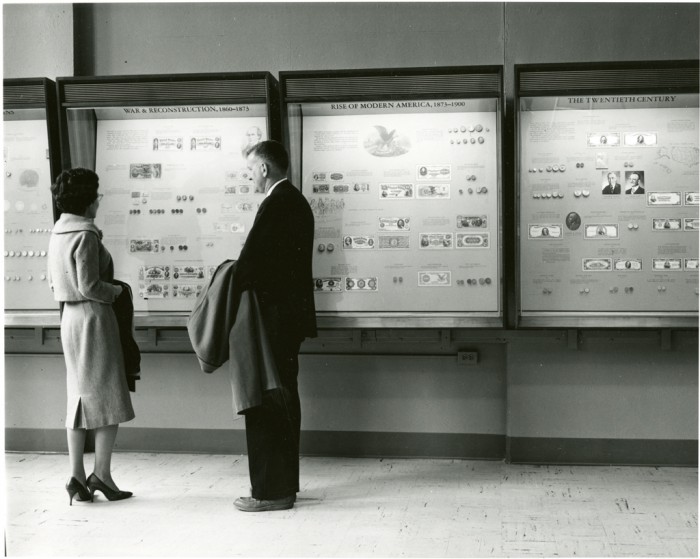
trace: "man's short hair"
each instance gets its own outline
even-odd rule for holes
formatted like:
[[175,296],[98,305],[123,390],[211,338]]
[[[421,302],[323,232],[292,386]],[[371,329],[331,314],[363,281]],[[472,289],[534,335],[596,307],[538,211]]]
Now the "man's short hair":
[[272,167],[283,173],[287,172],[289,165],[289,157],[284,145],[279,142],[272,140],[266,140],[256,144],[247,150],[246,157],[253,155],[259,158]]

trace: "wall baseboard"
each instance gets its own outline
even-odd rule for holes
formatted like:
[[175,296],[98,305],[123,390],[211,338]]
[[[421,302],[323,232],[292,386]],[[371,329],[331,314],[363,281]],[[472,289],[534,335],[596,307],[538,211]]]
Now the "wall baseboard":
[[[303,431],[301,435],[301,454],[311,456],[384,457],[430,457],[499,460],[504,459],[505,437],[501,435],[430,433],[361,432],[348,431]],[[171,429],[121,427],[115,445],[115,451],[204,453],[219,454],[245,454],[247,450],[244,429]],[[28,452],[68,452],[65,431],[58,429],[37,429],[5,428],[6,450]]]
[[[507,437],[503,435],[334,431],[303,431],[301,435],[301,454],[308,456],[439,458],[486,460],[507,460],[512,463],[591,465],[698,466],[698,440],[599,439]],[[155,452],[233,454],[247,454],[245,432],[241,429],[183,429],[129,428],[120,428],[115,450],[125,452]],[[6,451],[23,452],[67,452],[65,429],[39,429],[5,428]]]
[[698,466],[698,440],[623,439],[551,438],[508,437],[507,442],[508,446],[507,459],[512,463],[591,465],[631,465],[654,466]]

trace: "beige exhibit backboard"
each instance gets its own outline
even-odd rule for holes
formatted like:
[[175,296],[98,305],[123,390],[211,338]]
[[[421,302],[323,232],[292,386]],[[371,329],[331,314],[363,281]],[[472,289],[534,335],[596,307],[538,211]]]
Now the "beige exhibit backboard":
[[647,315],[698,315],[698,209],[699,203],[698,94],[637,94],[633,95],[577,95],[521,98],[518,117],[519,171],[519,276],[520,316],[541,313],[585,313]]
[[493,317],[501,313],[499,130],[498,99],[429,99],[367,102],[302,103],[289,111],[301,118],[301,189],[313,209],[315,220],[315,245],[313,268],[317,312],[340,316],[346,313],[375,316],[408,313],[418,317],[444,314]]
[[54,300],[47,281],[47,248],[53,221],[52,199],[50,189],[52,181],[50,166],[46,110],[38,109],[4,109],[3,130],[4,180],[4,302],[5,310],[58,310],[58,304]]
[[196,298],[221,262],[238,256],[264,195],[253,187],[244,154],[246,147],[267,138],[267,108],[265,104],[233,104],[229,105],[191,105],[96,108],[95,169],[100,179],[100,192],[104,194],[95,223],[103,232],[103,242],[114,258],[115,277],[130,284],[133,290],[135,311],[153,311],[190,312]]

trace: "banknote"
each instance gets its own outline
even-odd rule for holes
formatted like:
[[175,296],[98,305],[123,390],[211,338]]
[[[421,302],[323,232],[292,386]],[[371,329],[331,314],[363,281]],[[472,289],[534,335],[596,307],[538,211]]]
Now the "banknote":
[[590,147],[612,147],[620,145],[620,135],[617,133],[593,133],[587,135],[587,145]]
[[681,218],[652,218],[652,231],[677,231],[681,230]]
[[616,239],[619,235],[619,229],[618,224],[587,224],[584,228],[584,238],[589,239]]
[[350,185],[348,184],[336,184],[332,186],[333,193],[344,194],[349,192],[350,190]]
[[698,271],[699,267],[699,259],[697,258],[686,258],[685,261],[685,270],[687,270]]
[[357,236],[347,235],[343,237],[343,247],[346,249],[373,249],[375,245],[375,239],[371,236],[367,236],[359,235]]
[[199,136],[197,137],[192,137],[190,140],[190,150],[195,151],[215,151],[221,149],[221,136]]
[[183,149],[183,137],[176,137],[157,137],[153,139],[152,146],[154,151],[175,151]]
[[162,167],[160,163],[144,163],[140,164],[130,164],[130,172],[129,176],[133,179],[159,179],[161,176],[161,171]]
[[160,243],[158,239],[130,239],[130,252],[159,252],[160,248]]
[[453,247],[454,235],[450,232],[441,232],[437,233],[419,233],[419,245],[420,249],[440,249],[438,250],[450,249]]
[[326,277],[324,278],[314,278],[314,292],[342,292],[342,277]]
[[326,183],[322,183],[324,184],[312,184],[312,192],[315,194],[329,194],[330,192],[330,184]]
[[173,298],[186,299],[196,298],[202,290],[204,286],[197,284],[173,284]]
[[680,206],[682,201],[681,192],[647,192],[647,206]]
[[657,134],[654,132],[632,132],[624,134],[624,146],[649,147],[657,145]]
[[696,206],[700,205],[700,193],[696,192],[685,192],[685,205],[692,206]]
[[417,198],[422,199],[450,199],[450,184],[421,184],[417,186]]
[[451,286],[451,271],[422,271],[418,273],[418,287],[447,287]]
[[562,238],[562,226],[557,224],[536,224],[532,225],[528,225],[528,239],[543,239]]
[[456,238],[456,246],[458,249],[477,248],[488,248],[490,245],[490,233],[464,233],[458,232]]
[[457,215],[457,228],[487,228],[488,224],[486,215],[472,216],[467,216]]
[[382,198],[391,199],[398,199],[413,198],[414,185],[411,183],[381,183],[379,186]]
[[642,259],[615,259],[614,264],[614,271],[642,271]]
[[346,277],[346,291],[377,291],[378,287],[377,277]]
[[203,279],[205,276],[205,266],[193,266],[173,266],[173,278],[182,280],[185,279]]
[[672,258],[668,259],[660,258],[652,258],[652,269],[655,271],[678,271],[683,269],[682,264],[682,260],[679,258]]
[[405,216],[403,217],[379,217],[379,229],[383,231],[410,231],[410,217]]
[[377,237],[378,243],[378,249],[406,249],[410,248],[410,235],[380,235]]
[[138,274],[139,280],[168,280],[170,277],[170,266],[143,266],[139,268],[139,272]]
[[417,165],[417,180],[421,181],[434,180],[442,180],[447,181],[451,180],[451,165]]
[[139,297],[146,299],[162,299],[169,298],[169,284],[161,282],[155,282],[151,283],[139,283]]
[[353,192],[366,193],[370,191],[370,184],[368,183],[354,183],[352,188]]
[[582,261],[582,267],[583,271],[608,271],[612,270],[612,260],[608,258],[584,258]]
[[700,230],[700,219],[696,218],[684,218],[684,230],[687,231],[698,231],[699,228]]
[[236,206],[236,210],[239,212],[245,213],[252,212],[255,210],[255,205],[251,202],[239,202]]

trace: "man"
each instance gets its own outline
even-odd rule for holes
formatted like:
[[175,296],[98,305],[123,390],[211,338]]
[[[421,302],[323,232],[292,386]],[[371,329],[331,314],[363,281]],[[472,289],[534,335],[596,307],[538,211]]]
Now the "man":
[[617,181],[617,174],[613,172],[609,172],[607,176],[608,184],[603,186],[602,193],[604,195],[621,194],[621,185]]
[[252,512],[292,509],[299,488],[299,442],[301,413],[297,382],[299,349],[304,337],[316,337],[316,323],[313,291],[312,262],[314,227],[313,213],[305,197],[285,178],[290,160],[283,145],[275,141],[263,141],[250,148],[247,155],[247,164],[256,188],[260,187],[267,195],[259,208],[252,227],[239,256],[234,281],[239,290],[253,288],[257,294],[264,325],[271,342],[282,388],[264,393],[262,405],[246,411],[246,434],[252,495],[237,499],[234,504],[240,511]]
[[627,186],[624,194],[644,194],[644,188],[641,182],[640,174],[636,172],[632,172],[628,177]]

